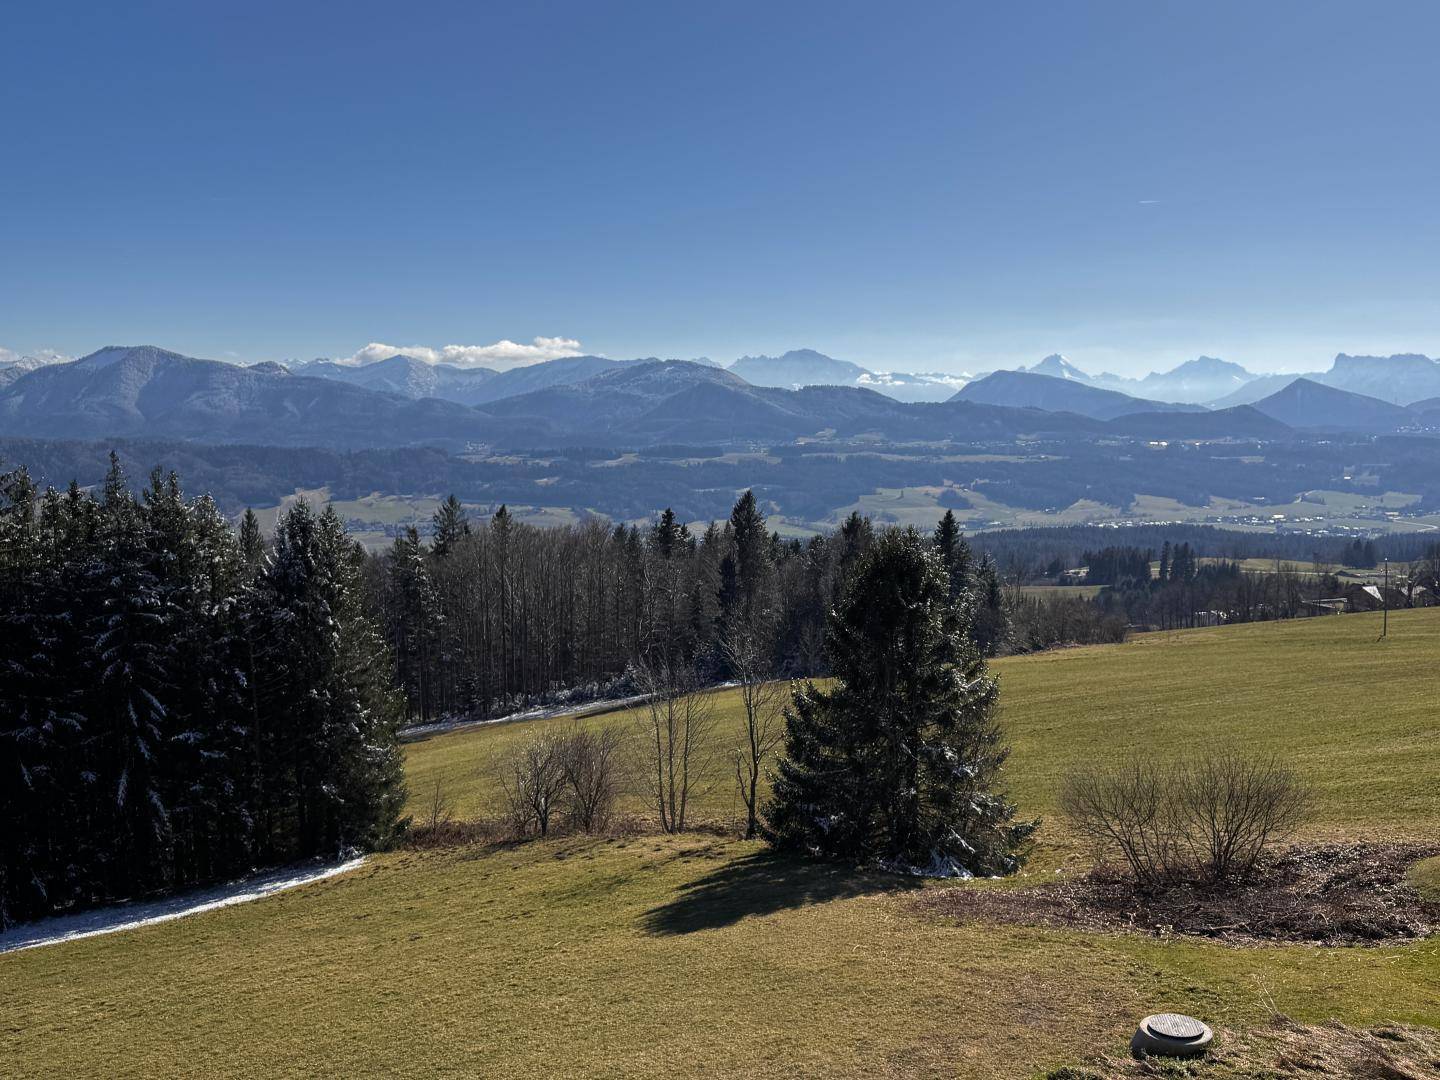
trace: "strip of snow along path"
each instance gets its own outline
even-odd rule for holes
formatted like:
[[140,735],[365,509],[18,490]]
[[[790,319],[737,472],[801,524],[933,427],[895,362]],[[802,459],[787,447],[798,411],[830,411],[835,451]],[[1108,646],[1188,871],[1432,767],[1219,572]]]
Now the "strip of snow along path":
[[169,921],[266,897],[279,892],[306,885],[356,869],[367,860],[361,856],[337,863],[305,863],[256,874],[216,888],[185,893],[156,901],[128,903],[18,925],[0,934],[0,954],[122,931]]
[[465,720],[444,720],[402,728],[398,734],[402,740],[433,734],[446,733],[483,726],[521,721],[567,717],[581,718],[631,707],[648,701],[650,695],[637,695],[629,697],[598,700],[586,703],[534,707],[491,719]]
[[[441,734],[484,726],[522,721],[571,717],[577,719],[631,708],[649,702],[651,695],[642,694],[626,697],[596,700],[584,703],[534,707],[495,718],[471,720],[443,720],[401,728],[398,734],[402,741],[435,734]],[[733,680],[702,688],[702,693],[734,688],[740,684]]]

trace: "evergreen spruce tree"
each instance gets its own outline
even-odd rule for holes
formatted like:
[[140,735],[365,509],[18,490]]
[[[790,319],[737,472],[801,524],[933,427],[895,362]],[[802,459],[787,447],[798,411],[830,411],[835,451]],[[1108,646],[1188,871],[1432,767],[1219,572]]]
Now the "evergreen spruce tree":
[[24,469],[0,475],[0,931],[15,921],[33,918],[71,899],[64,877],[69,839],[65,831],[73,820],[64,782],[66,734],[73,734],[74,717],[64,709],[65,685],[59,632],[66,613],[56,602],[55,581],[37,511],[35,487]]
[[688,527],[679,522],[672,508],[666,507],[652,528],[650,539],[650,548],[663,559],[669,559],[683,547],[689,546],[690,538]]
[[768,620],[773,582],[773,562],[766,522],[752,490],[746,490],[733,507],[730,520],[733,561],[733,594],[731,608],[726,615],[736,614],[750,622]]
[[958,598],[969,586],[971,570],[972,553],[962,534],[952,510],[947,509],[935,531],[934,544],[947,573],[951,598]]
[[148,521],[129,489],[117,456],[113,452],[99,511],[98,551],[84,574],[85,663],[88,694],[84,709],[97,752],[95,757],[104,816],[102,830],[107,842],[102,875],[114,895],[169,885],[168,849],[172,836],[170,813],[164,796],[161,758],[170,722],[168,704],[173,694],[173,620],[159,578],[164,563],[151,541]]
[[1010,631],[1010,618],[998,569],[991,555],[987,551],[974,569],[968,605],[971,613],[970,634],[983,655],[988,657],[996,654]]
[[265,542],[258,519],[251,508],[247,507],[242,518],[239,537],[239,547],[245,565],[252,574],[258,571],[265,552]]
[[450,554],[463,537],[470,535],[470,525],[468,516],[456,496],[452,492],[436,511],[432,521],[432,550],[437,557],[443,557]]
[[831,690],[805,686],[788,712],[785,751],[765,813],[767,838],[780,849],[933,873],[986,875],[1011,872],[1020,865],[1035,824],[1014,821],[1015,808],[998,789],[1006,753],[994,715],[997,689],[963,627],[958,606],[949,600],[946,573],[931,545],[909,529],[884,533],[861,560],[830,620],[826,647],[837,682]]
[[389,601],[389,639],[394,642],[395,662],[399,681],[414,712],[423,718],[429,718],[435,710],[433,678],[442,618],[439,599],[417,531],[412,527],[396,539],[387,558]]
[[282,517],[275,535],[274,552],[260,581],[261,603],[267,614],[260,666],[272,672],[260,711],[274,714],[264,749],[267,797],[287,807],[277,820],[274,844],[292,856],[331,853],[345,846],[381,844],[393,831],[404,794],[395,735],[404,707],[392,687],[393,668],[377,626],[365,607],[360,590],[363,554],[349,538],[332,507],[318,517],[301,499]]

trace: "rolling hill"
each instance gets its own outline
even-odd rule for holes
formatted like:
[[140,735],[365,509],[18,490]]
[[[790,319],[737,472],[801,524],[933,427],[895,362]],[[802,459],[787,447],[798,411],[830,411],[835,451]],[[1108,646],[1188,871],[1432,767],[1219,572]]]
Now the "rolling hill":
[[1293,432],[1285,423],[1250,406],[1236,406],[1225,409],[1187,413],[1159,413],[1147,412],[1128,414],[1111,420],[1107,425],[1113,432],[1152,439],[1226,439],[1241,438],[1280,439]]

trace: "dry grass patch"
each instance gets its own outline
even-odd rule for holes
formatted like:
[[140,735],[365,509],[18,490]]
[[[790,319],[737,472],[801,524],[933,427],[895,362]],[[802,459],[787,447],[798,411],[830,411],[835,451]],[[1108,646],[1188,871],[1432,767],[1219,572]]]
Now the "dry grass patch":
[[1049,1072],[1045,1080],[1133,1080],[1137,1078],[1193,1078],[1197,1080],[1282,1080],[1323,1077],[1350,1080],[1434,1080],[1440,1076],[1440,1034],[1435,1029],[1391,1024],[1360,1030],[1334,1021],[1308,1025],[1277,1016],[1268,1024],[1241,1032],[1224,1031],[1217,1033],[1216,1048],[1203,1059],[1185,1062],[1160,1058],[1141,1060],[1103,1056],[1084,1066],[1068,1066]]
[[919,913],[955,919],[1157,935],[1181,934],[1217,939],[1236,944],[1303,942],[1333,946],[1400,942],[1424,938],[1440,927],[1440,902],[1427,899],[1407,881],[1407,871],[1421,855],[1432,855],[1437,848],[1379,844],[1297,846],[1262,861],[1252,879],[1232,887],[1175,885],[1137,892],[1133,879],[1099,870],[1077,878],[1009,889],[940,889],[928,891],[915,905]]

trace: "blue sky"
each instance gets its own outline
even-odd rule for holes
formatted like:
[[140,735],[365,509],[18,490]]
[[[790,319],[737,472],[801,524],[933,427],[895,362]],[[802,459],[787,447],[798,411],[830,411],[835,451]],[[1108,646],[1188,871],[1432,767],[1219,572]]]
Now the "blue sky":
[[1325,367],[1335,352],[1440,351],[1440,83],[1434,63],[1440,8],[1430,3],[628,4],[66,4],[8,3],[0,54],[0,348],[84,353],[109,342],[162,344],[191,354],[252,360],[350,355],[371,342],[436,346],[556,338],[611,356],[733,356],[808,346],[879,369],[977,370],[1064,352],[1086,368],[1138,374],[1208,352],[1263,370]]

